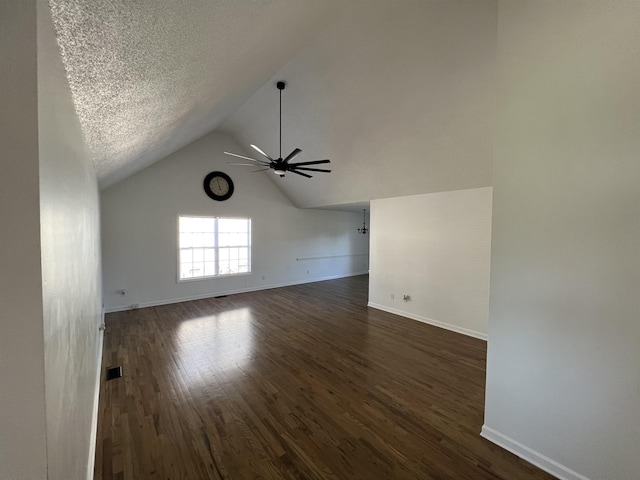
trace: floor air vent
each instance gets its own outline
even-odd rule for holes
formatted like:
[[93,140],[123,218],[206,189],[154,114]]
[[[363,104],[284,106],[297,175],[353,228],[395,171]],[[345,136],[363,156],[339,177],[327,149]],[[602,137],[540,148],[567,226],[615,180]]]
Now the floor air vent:
[[122,368],[123,367],[119,366],[117,367],[107,368],[106,373],[106,379],[107,381],[115,379],[122,377]]

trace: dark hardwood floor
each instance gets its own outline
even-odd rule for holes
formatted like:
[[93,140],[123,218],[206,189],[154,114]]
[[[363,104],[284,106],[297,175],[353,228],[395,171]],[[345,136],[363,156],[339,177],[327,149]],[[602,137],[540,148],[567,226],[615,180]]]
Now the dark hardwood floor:
[[124,377],[107,382],[102,375],[95,479],[470,479],[550,479],[550,476],[478,436],[483,418],[486,343],[475,339],[366,307],[368,278],[363,276],[109,314],[104,348],[103,367],[122,365]]

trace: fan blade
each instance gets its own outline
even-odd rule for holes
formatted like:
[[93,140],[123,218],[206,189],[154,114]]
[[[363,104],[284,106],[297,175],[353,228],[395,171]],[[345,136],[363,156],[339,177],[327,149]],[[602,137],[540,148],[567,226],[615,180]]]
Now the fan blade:
[[262,160],[257,160],[252,158],[237,154],[225,151],[224,153],[228,155],[233,156],[247,160],[254,161],[252,162],[257,162],[267,164],[269,163]]
[[270,170],[270,168],[268,167],[266,168],[259,169],[257,170],[253,170],[252,173],[266,171],[266,170]]
[[255,145],[251,144],[250,146],[259,153],[271,161],[274,161],[274,159],[272,158],[263,151],[258,147]]
[[228,165],[243,166],[250,166],[254,167],[259,166],[263,166],[258,164],[252,163],[253,164],[247,163],[236,163],[228,162]]
[[298,148],[297,148],[291,152],[284,160],[284,164],[288,164],[288,162],[300,153],[303,151]]
[[299,175],[304,176],[308,178],[312,178],[312,176],[292,169],[293,170],[288,170],[289,172],[294,173]]
[[293,167],[295,166],[299,166],[310,165],[321,164],[330,163],[330,160],[326,159],[327,160],[317,160],[313,161],[301,162],[288,165]]
[[331,173],[331,170],[314,168],[303,167],[300,167],[296,168],[291,168],[290,171],[297,170],[311,171],[320,172]]

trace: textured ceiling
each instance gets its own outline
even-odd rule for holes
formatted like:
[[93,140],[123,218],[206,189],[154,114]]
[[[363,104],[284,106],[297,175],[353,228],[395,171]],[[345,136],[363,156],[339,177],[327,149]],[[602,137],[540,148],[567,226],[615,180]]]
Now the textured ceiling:
[[93,159],[100,185],[104,188],[152,164],[214,129],[241,105],[302,47],[308,43],[343,8],[338,0],[49,0],[60,49],[85,139]]

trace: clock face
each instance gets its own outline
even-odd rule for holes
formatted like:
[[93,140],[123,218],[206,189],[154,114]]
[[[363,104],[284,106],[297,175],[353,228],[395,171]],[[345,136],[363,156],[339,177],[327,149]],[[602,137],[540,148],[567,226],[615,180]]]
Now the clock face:
[[227,194],[229,190],[229,184],[227,180],[222,177],[216,176],[209,181],[210,189],[215,195],[219,196],[223,196]]
[[203,186],[206,194],[211,198],[218,201],[222,201],[226,200],[232,196],[234,189],[233,183],[230,177],[225,173],[216,171],[208,174],[204,179]]

